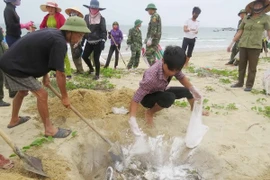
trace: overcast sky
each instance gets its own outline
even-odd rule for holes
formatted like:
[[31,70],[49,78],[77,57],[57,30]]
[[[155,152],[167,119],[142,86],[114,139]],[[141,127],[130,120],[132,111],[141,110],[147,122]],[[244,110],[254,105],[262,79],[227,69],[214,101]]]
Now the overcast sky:
[[[247,5],[251,0],[149,0],[151,1],[143,0],[100,0],[100,6],[108,9],[102,11],[102,14],[106,19],[107,24],[111,24],[113,21],[117,21],[123,25],[131,25],[138,18],[144,21],[145,26],[149,21],[149,16],[145,9],[148,3],[155,3],[158,10],[157,12],[161,15],[163,26],[182,26],[185,20],[191,17],[191,11],[194,6],[198,6],[203,10],[199,18],[202,27],[236,27],[238,19],[237,13]],[[22,0],[21,6],[17,7],[17,11],[20,17],[22,23],[32,20],[37,24],[40,24],[45,13],[40,10],[40,5],[47,2],[43,0]],[[84,4],[90,5],[90,0],[55,0],[63,10],[69,7],[77,6],[84,14],[88,13],[88,9],[82,6]],[[1,13],[0,18],[0,23],[4,23],[3,14],[3,10],[6,4],[1,0],[0,1],[0,9]],[[66,14],[62,11],[66,15]]]

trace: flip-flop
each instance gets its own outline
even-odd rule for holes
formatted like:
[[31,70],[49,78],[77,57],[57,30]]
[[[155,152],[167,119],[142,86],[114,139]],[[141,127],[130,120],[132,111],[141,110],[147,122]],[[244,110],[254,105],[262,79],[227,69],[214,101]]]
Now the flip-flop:
[[29,116],[19,116],[19,122],[15,125],[11,126],[9,125],[6,127],[10,129],[11,128],[13,128],[26,122],[32,118]]
[[[51,137],[56,138],[64,138],[68,137],[71,133],[73,131],[69,130],[60,128],[58,128],[58,132],[53,136]],[[48,137],[46,134],[45,137]]]

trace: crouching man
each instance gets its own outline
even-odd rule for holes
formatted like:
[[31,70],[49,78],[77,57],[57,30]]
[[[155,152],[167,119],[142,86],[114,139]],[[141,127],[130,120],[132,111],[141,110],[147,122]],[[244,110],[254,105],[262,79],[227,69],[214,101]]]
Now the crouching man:
[[[187,99],[191,106],[191,111],[195,100],[200,100],[201,96],[200,94],[189,81],[187,77],[181,71],[183,67],[186,62],[186,56],[184,50],[178,46],[169,46],[165,48],[163,60],[156,63],[145,71],[142,81],[140,83],[139,88],[136,92],[131,103],[130,108],[130,118],[129,122],[131,129],[134,134],[138,136],[143,135],[143,133],[138,126],[136,120],[136,114],[139,103],[148,109],[145,114],[145,119],[149,125],[153,125],[153,118],[155,113],[165,108],[169,108],[174,103],[175,99],[187,98]],[[167,87],[173,76],[185,87]]]
[[37,98],[37,108],[41,117],[45,130],[45,136],[51,136],[55,138],[66,138],[71,132],[70,130],[54,127],[50,121],[48,109],[48,94],[41,84],[36,78],[43,77],[42,81],[44,86],[48,86],[50,83],[48,72],[52,71],[56,71],[56,80],[62,96],[62,102],[65,107],[69,107],[70,103],[66,89],[66,77],[64,71],[64,61],[67,51],[67,43],[74,44],[78,43],[81,40],[85,33],[90,33],[83,18],[77,17],[70,17],[60,29],[60,30],[47,28],[45,29],[33,32],[17,41],[0,59],[0,66],[6,77],[8,85],[12,91],[18,91],[18,92],[13,100],[12,109],[12,116],[8,128],[13,128],[28,121],[30,117],[19,116],[19,112],[24,98],[30,90]]

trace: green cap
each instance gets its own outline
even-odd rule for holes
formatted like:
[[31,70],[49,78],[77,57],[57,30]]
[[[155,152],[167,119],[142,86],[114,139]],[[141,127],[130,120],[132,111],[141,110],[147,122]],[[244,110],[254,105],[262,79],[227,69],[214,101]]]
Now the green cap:
[[151,3],[149,4],[148,4],[147,8],[144,10],[148,11],[150,9],[157,10],[156,6],[154,5],[156,4]]
[[139,19],[137,19],[134,24],[135,28],[136,27],[141,24],[143,23],[141,22],[144,22]]
[[86,33],[90,33],[91,32],[88,28],[84,19],[80,17],[76,16],[72,16],[68,18],[65,23],[60,29],[61,30],[76,32]]
[[239,14],[245,13],[246,14],[247,13],[245,9],[244,9],[240,10],[240,12],[238,14],[239,17],[241,15]]

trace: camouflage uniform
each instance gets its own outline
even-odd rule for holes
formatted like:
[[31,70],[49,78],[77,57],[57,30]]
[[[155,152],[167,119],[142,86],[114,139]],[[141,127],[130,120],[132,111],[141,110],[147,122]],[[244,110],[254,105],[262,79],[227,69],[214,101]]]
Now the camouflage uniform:
[[128,34],[127,44],[130,46],[132,55],[130,60],[127,66],[128,70],[129,69],[133,67],[133,68],[137,68],[139,64],[140,57],[142,45],[142,37],[141,30],[135,27],[129,30],[129,36]]
[[148,39],[151,38],[152,38],[152,43],[150,46],[146,46],[146,57],[150,65],[153,65],[155,61],[155,53],[158,47],[159,41],[160,41],[162,32],[161,31],[161,19],[159,15],[155,12],[151,17],[148,28],[147,37],[145,41],[145,45],[146,44]]

